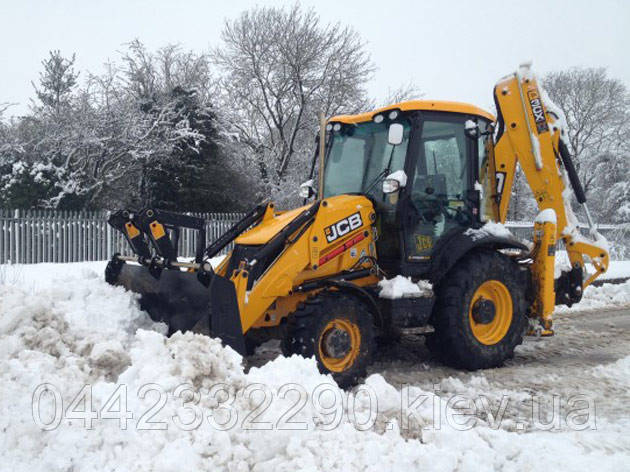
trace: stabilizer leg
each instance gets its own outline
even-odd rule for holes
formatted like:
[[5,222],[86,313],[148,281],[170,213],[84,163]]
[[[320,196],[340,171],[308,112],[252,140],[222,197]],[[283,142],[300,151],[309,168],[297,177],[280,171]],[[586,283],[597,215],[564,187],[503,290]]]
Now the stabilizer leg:
[[539,327],[530,330],[530,334],[549,336],[554,334],[552,327],[553,322],[552,317],[555,306],[555,284],[554,275],[556,244],[556,216],[554,210],[547,209],[540,212],[535,221],[534,230],[534,248],[532,253],[534,261],[531,268],[535,297],[531,312],[531,317],[539,322]]

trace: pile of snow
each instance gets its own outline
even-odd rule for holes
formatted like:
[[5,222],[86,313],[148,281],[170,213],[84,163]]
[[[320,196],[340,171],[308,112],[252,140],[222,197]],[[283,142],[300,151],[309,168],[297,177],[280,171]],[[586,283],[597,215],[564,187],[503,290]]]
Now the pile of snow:
[[[471,423],[434,394],[413,385],[403,391],[387,383],[380,374],[371,375],[360,388],[349,392],[339,389],[331,377],[320,374],[313,359],[279,357],[263,366],[245,372],[241,357],[215,339],[192,333],[164,337],[165,325],[153,323],[138,307],[137,297],[121,288],[107,285],[99,272],[69,264],[53,271],[55,276],[33,271],[42,279],[0,285],[0,461],[8,470],[33,472],[56,470],[88,471],[117,470],[169,471],[182,468],[201,471],[388,470],[480,470],[519,470],[544,465],[552,469],[589,470],[622,470],[627,464],[623,454],[613,455],[582,442],[574,431],[516,433],[478,417]],[[614,429],[605,437],[612,443],[626,432]],[[54,394],[64,407],[55,419]],[[34,392],[39,392],[39,411],[33,411]]]
[[413,282],[410,277],[406,277],[399,275],[391,279],[384,279],[379,282],[378,285],[380,289],[379,298],[390,299],[425,297],[433,297],[432,284],[425,280],[420,280],[416,283]]

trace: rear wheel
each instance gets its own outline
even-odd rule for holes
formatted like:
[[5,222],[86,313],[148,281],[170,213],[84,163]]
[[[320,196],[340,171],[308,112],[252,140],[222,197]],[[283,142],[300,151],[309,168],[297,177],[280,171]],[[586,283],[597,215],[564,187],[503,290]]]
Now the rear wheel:
[[284,349],[286,354],[299,354],[305,357],[315,356],[319,369],[323,373],[330,373],[342,388],[354,385],[365,376],[374,348],[374,328],[372,314],[360,299],[341,292],[331,291],[322,293],[304,302],[289,318],[287,337]]
[[479,251],[467,256],[452,269],[448,273],[438,287],[436,305],[433,316],[433,324],[435,331],[427,341],[427,346],[432,353],[449,365],[471,369],[489,368],[499,366],[507,359],[513,357],[515,347],[521,343],[527,326],[525,292],[525,281],[517,265],[507,257],[497,252],[489,251]]

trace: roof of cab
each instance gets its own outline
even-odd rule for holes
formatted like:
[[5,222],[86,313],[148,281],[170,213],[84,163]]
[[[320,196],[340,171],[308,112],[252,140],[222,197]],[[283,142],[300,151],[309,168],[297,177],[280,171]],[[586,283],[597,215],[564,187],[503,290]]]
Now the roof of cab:
[[438,111],[460,113],[479,116],[493,121],[497,120],[494,116],[488,112],[480,108],[470,104],[458,102],[446,101],[420,100],[412,100],[398,103],[377,109],[373,111],[354,115],[340,115],[332,117],[327,121],[331,122],[358,123],[372,120],[373,116],[381,112],[396,109],[403,111],[419,110],[426,111]]

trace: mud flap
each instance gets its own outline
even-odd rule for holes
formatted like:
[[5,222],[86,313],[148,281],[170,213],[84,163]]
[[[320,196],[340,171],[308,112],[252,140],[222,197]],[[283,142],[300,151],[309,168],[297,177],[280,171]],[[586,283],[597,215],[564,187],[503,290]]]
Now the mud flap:
[[215,274],[210,281],[211,319],[211,327],[212,333],[222,339],[222,341],[243,356],[246,355],[245,339],[243,333],[241,320],[236,295],[235,286],[231,281]]

